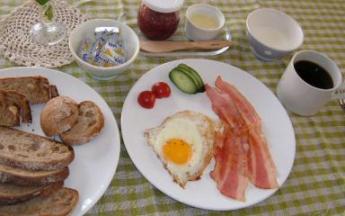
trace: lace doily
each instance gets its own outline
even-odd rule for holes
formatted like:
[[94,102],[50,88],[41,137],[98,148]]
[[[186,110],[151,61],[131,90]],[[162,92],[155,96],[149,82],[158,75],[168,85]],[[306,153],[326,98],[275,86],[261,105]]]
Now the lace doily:
[[69,64],[74,60],[70,52],[68,44],[68,38],[69,32],[82,22],[86,21],[86,17],[82,15],[78,9],[69,7],[65,1],[57,0],[51,0],[52,5],[54,12],[54,21],[64,24],[67,30],[66,38],[54,45],[46,46],[35,43],[30,36],[30,31],[33,25],[41,21],[41,6],[33,0],[31,0],[17,8],[10,14],[2,19],[0,23],[0,52],[8,59],[16,64],[28,66],[58,67]]

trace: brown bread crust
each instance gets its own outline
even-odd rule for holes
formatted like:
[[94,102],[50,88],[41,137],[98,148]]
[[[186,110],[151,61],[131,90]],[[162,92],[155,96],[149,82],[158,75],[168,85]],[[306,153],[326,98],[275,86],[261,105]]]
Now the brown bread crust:
[[77,205],[79,198],[78,191],[68,188],[62,188],[47,196],[41,196],[37,197],[25,202],[16,204],[14,205],[0,206],[0,216],[49,216],[65,216],[72,212],[73,208]]
[[53,98],[59,96],[59,94],[56,86],[54,85],[50,85],[49,88],[49,96],[51,100]]
[[[20,118],[19,109],[17,106],[13,105],[9,105],[5,103],[0,102],[0,125],[3,126],[11,127],[20,126]],[[0,99],[0,101],[4,101],[2,100]]]
[[30,103],[35,104],[45,103],[49,101],[52,97],[58,96],[58,92],[55,86],[51,86],[47,78],[40,76],[26,76],[22,77],[14,77],[0,78],[0,89],[7,90],[13,90],[19,93],[24,95],[28,99]]
[[99,134],[104,126],[104,118],[103,114],[98,106],[94,102],[90,101],[84,101],[79,104],[79,116],[76,124],[69,130],[61,134],[60,136],[64,143],[70,145],[83,144],[88,142]]
[[74,150],[69,146],[59,142],[54,141],[46,137],[41,136],[11,128],[1,127],[0,125],[0,163],[8,166],[20,168],[30,170],[54,170],[61,169],[67,167],[71,163],[74,158]]
[[[31,109],[28,101],[25,96],[15,91],[8,91],[0,90],[0,99],[1,107],[5,107],[0,110],[7,109],[11,112],[11,111],[15,110],[12,108],[16,108],[19,109],[19,112],[22,119],[22,122],[26,123],[30,123],[32,122]],[[16,126],[18,125],[17,123]]]
[[62,188],[63,184],[63,182],[56,182],[58,183],[54,183],[42,186],[27,186],[29,187],[22,186],[18,186],[10,184],[0,184],[0,205],[5,205],[19,203],[24,201],[29,200],[40,195],[42,195],[46,196],[56,191],[61,188]]
[[4,165],[0,165],[0,182],[3,183],[12,183],[21,186],[25,186],[44,185],[56,182],[63,181],[69,176],[69,168],[67,167],[63,169],[52,171],[36,171],[24,170],[16,168],[9,167]]

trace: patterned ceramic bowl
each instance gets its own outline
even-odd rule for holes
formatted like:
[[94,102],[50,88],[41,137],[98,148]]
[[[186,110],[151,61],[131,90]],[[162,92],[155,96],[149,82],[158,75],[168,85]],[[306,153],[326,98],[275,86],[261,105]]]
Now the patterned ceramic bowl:
[[282,12],[274,9],[266,8],[262,8],[255,10],[248,15],[246,22],[247,33],[250,45],[256,57],[261,60],[266,61],[270,61],[282,58],[282,57],[287,55],[301,46],[303,42],[304,36],[302,29],[300,26],[293,18]]

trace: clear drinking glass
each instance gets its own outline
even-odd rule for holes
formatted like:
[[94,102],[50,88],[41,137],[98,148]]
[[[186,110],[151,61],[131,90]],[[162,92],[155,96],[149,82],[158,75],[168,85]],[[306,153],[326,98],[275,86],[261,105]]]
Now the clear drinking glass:
[[53,8],[50,1],[48,0],[36,0],[42,7],[41,17],[39,22],[33,25],[31,29],[30,34],[33,40],[37,43],[44,45],[53,45],[58,43],[64,39],[66,35],[66,28],[63,23],[59,23],[53,20],[54,14]]

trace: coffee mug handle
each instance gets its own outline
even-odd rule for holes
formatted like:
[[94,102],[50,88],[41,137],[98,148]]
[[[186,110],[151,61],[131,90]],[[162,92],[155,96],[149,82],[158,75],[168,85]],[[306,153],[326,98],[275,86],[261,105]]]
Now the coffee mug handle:
[[332,96],[332,99],[336,100],[341,99],[345,99],[345,81],[339,88],[335,90]]

